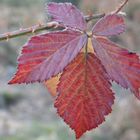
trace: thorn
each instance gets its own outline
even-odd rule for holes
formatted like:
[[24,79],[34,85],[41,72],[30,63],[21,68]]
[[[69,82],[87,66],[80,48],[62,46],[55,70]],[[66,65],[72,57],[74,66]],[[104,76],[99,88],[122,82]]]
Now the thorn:
[[33,35],[35,35],[35,31],[36,29],[32,27],[31,30]]
[[38,25],[40,28],[43,24],[41,21],[38,21]]
[[21,23],[19,23],[20,28],[19,29],[21,32],[23,29],[23,27]]
[[32,33],[35,33],[35,29],[32,29]]
[[5,40],[8,42],[10,37],[10,33],[7,33],[6,36],[7,39]]
[[47,24],[49,26],[47,27],[52,27],[56,28],[60,25],[59,24],[58,22],[51,22]]

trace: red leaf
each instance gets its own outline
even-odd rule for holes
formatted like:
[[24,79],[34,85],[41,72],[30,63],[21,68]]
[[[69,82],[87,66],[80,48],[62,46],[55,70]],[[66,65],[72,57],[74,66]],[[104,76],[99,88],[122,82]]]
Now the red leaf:
[[47,4],[46,8],[48,13],[52,16],[52,20],[55,21],[62,23],[67,26],[80,29],[80,30],[84,30],[86,29],[86,25],[87,25],[83,15],[75,6],[70,3],[56,3],[50,2],[52,3]]
[[112,105],[114,101],[114,97],[111,89],[111,85],[109,81],[108,80],[107,74],[104,69],[100,62],[93,53],[88,53],[86,57],[84,53],[80,53],[72,63],[67,66],[60,79],[60,82],[58,86],[58,91],[59,95],[56,100],[55,105],[57,109],[58,113],[70,127],[74,130],[76,134],[76,138],[80,138],[82,134],[86,132],[88,130],[92,130],[90,129],[95,128],[105,120],[105,115],[108,115],[111,111],[111,105]]
[[140,62],[139,55],[138,57],[135,53],[131,53],[126,50],[126,49],[121,48],[120,49],[118,45],[105,38],[99,37],[95,38],[97,39],[93,38],[92,43],[93,41],[93,47],[97,55],[97,56],[101,61],[105,68],[111,79],[115,81],[119,84],[125,88],[130,88],[133,93],[134,91],[135,96],[139,99],[140,99],[140,94],[139,90],[140,86]]
[[86,44],[87,40],[87,36],[79,32],[73,31],[64,31],[60,32],[54,32],[32,37],[29,41],[24,47],[22,51],[22,55],[20,56],[18,60],[19,64],[18,66],[18,70],[14,78],[9,82],[10,84],[17,83],[22,83],[41,82],[45,81],[63,71],[64,67],[73,60],[85,44]]
[[97,22],[93,28],[93,35],[100,36],[110,36],[119,34],[125,31],[125,25],[123,17],[120,15],[115,14],[112,14],[108,15],[104,17]]

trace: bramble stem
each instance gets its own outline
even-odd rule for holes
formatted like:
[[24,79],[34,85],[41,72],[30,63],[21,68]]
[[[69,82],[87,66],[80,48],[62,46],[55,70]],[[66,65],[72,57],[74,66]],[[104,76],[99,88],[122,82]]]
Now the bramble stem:
[[[22,29],[12,32],[5,33],[0,35],[0,41],[12,39],[11,38],[21,37],[20,36],[28,35],[36,33],[43,31],[52,29],[56,29],[60,28],[64,29],[64,27],[58,23],[56,22],[48,22],[50,23],[43,24],[39,24],[28,28]],[[88,22],[94,19],[96,19],[101,18],[105,16],[105,13],[101,13],[103,14],[98,14],[89,16],[85,16],[85,20]],[[129,0],[125,0],[114,13],[117,13],[121,11],[124,6],[125,6],[128,1]]]
[[[18,37],[31,34],[40,32],[46,30],[61,28],[63,28],[62,25],[58,24],[60,23],[54,22],[48,22],[50,23],[43,24],[39,24],[28,28],[22,29],[16,31],[3,34],[0,35],[0,41],[6,40],[10,40],[9,39]],[[98,15],[86,16],[85,15],[85,20],[88,22],[92,20],[93,19],[101,18],[102,17],[106,15],[104,14],[96,14]]]
[[50,22],[51,23],[43,24],[39,24],[28,28],[22,29],[12,32],[7,33],[0,35],[0,41],[7,40],[9,39],[18,37],[30,34],[32,34],[43,31],[43,30],[47,30],[55,28],[58,28],[60,26],[56,23]]
[[114,13],[119,13],[128,2],[130,0],[126,0],[121,4],[120,5],[116,10]]

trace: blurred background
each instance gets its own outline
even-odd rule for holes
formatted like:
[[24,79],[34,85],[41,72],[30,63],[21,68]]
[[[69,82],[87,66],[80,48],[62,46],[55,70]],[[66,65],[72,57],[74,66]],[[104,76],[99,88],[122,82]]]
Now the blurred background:
[[[7,83],[11,78],[15,72],[17,65],[16,60],[20,52],[23,45],[27,40],[30,36],[27,36],[5,41],[0,42],[0,140],[75,140],[74,134],[64,122],[59,118],[53,105],[53,99],[44,86],[39,84],[25,85],[8,85]],[[106,121],[96,129],[85,134],[80,140],[140,140],[140,102],[131,94],[129,90],[125,90],[121,88],[121,87],[114,83],[113,86],[113,90],[116,91],[116,98],[112,113],[106,117]],[[47,22],[47,17],[44,10],[44,4],[49,1],[45,0],[0,0],[0,34],[7,32],[16,30],[22,27],[23,28],[29,27],[36,24],[40,21],[41,22]],[[111,38],[116,42],[129,49],[132,51],[140,53],[140,0],[132,0],[125,6],[124,10],[127,14],[126,21],[127,27],[127,31],[119,37]],[[94,13],[98,13],[107,12],[114,10],[119,4],[121,0],[68,0],[50,0],[56,2],[71,2],[76,5],[86,14],[90,11]]]

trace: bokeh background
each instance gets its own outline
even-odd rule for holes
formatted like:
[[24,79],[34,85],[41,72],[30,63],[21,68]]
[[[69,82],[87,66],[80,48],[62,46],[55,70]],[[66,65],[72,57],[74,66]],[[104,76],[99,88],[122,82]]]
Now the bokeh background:
[[[25,85],[8,85],[7,83],[15,72],[17,65],[16,60],[20,52],[23,45],[27,40],[31,36],[27,36],[5,41],[0,42],[0,140],[75,140],[74,134],[64,122],[57,116],[55,108],[53,106],[53,99],[44,86],[39,84]],[[80,140],[140,140],[140,102],[133,96],[129,90],[125,90],[121,88],[121,87],[114,83],[113,88],[116,92],[116,98],[112,113],[106,117],[106,121],[96,129],[85,134]],[[16,30],[22,27],[23,28],[29,27],[36,24],[40,21],[41,22],[47,22],[47,16],[44,10],[44,4],[49,1],[45,0],[0,0],[0,34],[7,32]],[[127,15],[126,17],[127,31],[119,37],[111,38],[116,42],[129,49],[135,52],[140,53],[140,0],[131,0],[124,9]],[[98,13],[107,12],[114,10],[119,4],[121,0],[55,0],[51,1],[64,2],[71,2],[79,7],[86,15],[90,10],[94,13]]]

